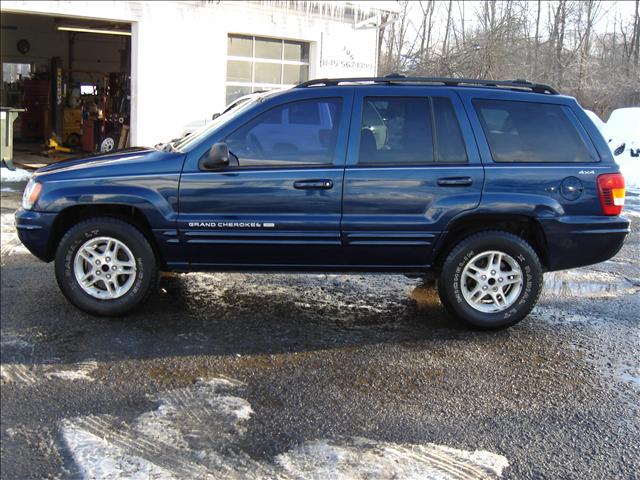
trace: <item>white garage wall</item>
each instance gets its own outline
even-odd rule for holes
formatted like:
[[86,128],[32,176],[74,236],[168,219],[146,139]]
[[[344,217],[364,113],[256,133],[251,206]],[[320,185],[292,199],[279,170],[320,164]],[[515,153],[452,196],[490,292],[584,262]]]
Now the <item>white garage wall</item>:
[[[375,71],[376,35],[375,30],[354,30],[353,24],[267,7],[238,3],[187,5],[161,2],[145,4],[137,28],[137,47],[132,56],[137,68],[138,143],[151,144],[177,136],[184,124],[191,121],[210,118],[213,113],[221,111],[225,106],[227,36],[231,32],[308,41],[312,43],[309,77],[365,75],[373,75]],[[330,66],[336,61],[345,58],[347,53],[342,51],[347,45],[360,64],[349,68]],[[335,61],[321,67],[320,51],[324,57]],[[330,34],[332,41],[326,41]],[[154,125],[151,130],[146,125]]]
[[182,125],[194,120],[210,118],[211,114],[224,109],[225,97],[227,36],[230,32],[311,41],[310,77],[371,75],[375,73],[376,29],[356,29],[353,19],[342,19],[338,16],[310,14],[304,11],[282,8],[269,3],[223,2],[90,2],[6,1],[2,5],[4,11],[36,12],[57,15],[132,22],[132,143],[140,145],[150,145],[173,138],[179,134]]

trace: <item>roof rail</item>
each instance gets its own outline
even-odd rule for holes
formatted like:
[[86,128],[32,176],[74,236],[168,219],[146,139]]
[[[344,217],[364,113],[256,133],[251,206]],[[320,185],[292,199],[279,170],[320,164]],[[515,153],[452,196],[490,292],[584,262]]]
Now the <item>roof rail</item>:
[[298,85],[294,88],[302,88],[324,86],[335,86],[343,84],[371,83],[380,84],[425,84],[437,86],[474,86],[517,89],[523,91],[546,94],[557,95],[558,93],[553,87],[543,84],[533,83],[522,79],[512,80],[495,80],[439,77],[409,77],[394,74],[380,77],[326,78],[309,80]]

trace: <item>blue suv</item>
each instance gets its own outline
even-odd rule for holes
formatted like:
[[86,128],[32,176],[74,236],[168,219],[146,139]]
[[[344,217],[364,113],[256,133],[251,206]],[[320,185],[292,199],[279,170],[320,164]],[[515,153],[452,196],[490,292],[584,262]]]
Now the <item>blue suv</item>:
[[56,279],[64,295],[78,308],[94,314],[112,316],[125,314],[150,295],[161,271],[249,271],[398,273],[436,277],[442,305],[452,314],[477,327],[496,328],[514,324],[530,313],[542,290],[543,272],[577,267],[607,260],[617,253],[629,231],[629,221],[620,216],[625,196],[624,180],[603,137],[576,101],[547,86],[523,81],[391,77],[311,80],[288,90],[261,95],[232,110],[187,137],[153,148],[138,148],[50,165],[35,172],[24,193],[23,208],[15,214],[20,241],[39,259],[55,262]]

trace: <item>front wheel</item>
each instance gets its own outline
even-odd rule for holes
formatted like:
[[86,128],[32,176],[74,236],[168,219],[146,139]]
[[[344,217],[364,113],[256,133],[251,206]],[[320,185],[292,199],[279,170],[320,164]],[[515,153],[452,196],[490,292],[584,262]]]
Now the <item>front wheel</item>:
[[470,236],[459,243],[449,254],[444,262],[438,282],[438,291],[442,302],[446,309],[455,316],[474,326],[482,328],[503,328],[513,325],[527,316],[535,305],[541,292],[543,283],[542,268],[537,254],[525,240],[510,233],[499,231],[487,231]]
[[150,244],[142,233],[132,225],[121,220],[109,217],[101,217],[84,221],[71,228],[63,237],[57,249],[55,263],[56,279],[61,290],[68,300],[79,308],[93,314],[105,316],[117,316],[127,313],[144,300],[156,285],[158,275],[156,258]]

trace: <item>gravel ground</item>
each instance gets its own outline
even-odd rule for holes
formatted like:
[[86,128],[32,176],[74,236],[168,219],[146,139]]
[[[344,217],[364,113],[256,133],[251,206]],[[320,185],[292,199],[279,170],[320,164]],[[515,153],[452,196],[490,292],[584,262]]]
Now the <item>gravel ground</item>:
[[125,318],[107,320],[84,315],[66,302],[56,286],[52,264],[43,264],[27,253],[13,235],[11,214],[18,204],[18,193],[2,190],[1,359],[2,363],[1,474],[2,479],[51,478],[428,478],[583,479],[640,478],[640,259],[640,196],[629,197],[633,231],[620,254],[598,266],[546,275],[546,291],[533,313],[519,325],[500,332],[472,331],[445,315],[431,286],[400,276],[192,274],[163,277],[160,291],[138,312]]

